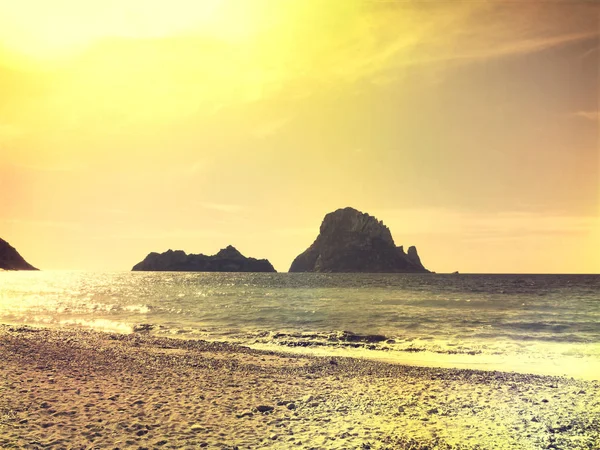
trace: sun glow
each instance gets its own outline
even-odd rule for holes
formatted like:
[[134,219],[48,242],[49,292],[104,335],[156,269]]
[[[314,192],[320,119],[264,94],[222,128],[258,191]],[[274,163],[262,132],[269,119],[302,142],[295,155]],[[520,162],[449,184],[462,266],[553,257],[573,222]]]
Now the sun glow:
[[269,16],[267,2],[246,2],[238,0],[183,0],[161,1],[130,0],[118,1],[85,1],[65,0],[54,2],[47,2],[36,0],[24,0],[1,7],[1,33],[3,45],[10,50],[27,55],[35,59],[48,60],[65,57],[81,51],[103,39],[118,38],[142,39],[163,38],[181,34],[200,36],[227,41],[237,41],[251,37],[258,32],[264,19]]
[[[152,124],[167,124],[192,117],[209,117],[226,108],[238,108],[287,92],[281,97],[301,98],[321,89],[329,89],[335,80],[352,81],[385,62],[369,55],[376,53],[378,42],[372,39],[358,45],[374,17],[366,19],[361,14],[361,0],[321,3],[316,1],[289,2],[230,0],[184,0],[146,2],[141,0],[76,2],[64,0],[52,4],[30,0],[0,7],[0,31],[5,53],[2,63],[37,78],[41,95],[36,95],[34,115],[25,109],[18,119],[21,128],[32,134],[41,129],[91,135],[120,133],[125,129]],[[407,21],[403,33],[404,39],[414,35]],[[14,116],[1,126],[13,127]]]
[[119,127],[184,117],[197,113],[210,115],[224,106],[261,100],[302,78],[303,90],[311,90],[316,81],[333,75],[323,69],[328,61],[338,61],[330,69],[337,76],[355,77],[356,62],[338,49],[356,37],[362,20],[359,14],[358,1],[328,3],[324,8],[314,1],[293,3],[288,2],[229,0],[182,0],[149,2],[140,0],[79,2],[66,0],[50,3],[30,0],[0,7],[0,36],[5,54],[2,63],[27,72],[45,71],[44,82],[53,85],[48,97],[36,99],[36,111],[62,111],[52,117],[71,118],[51,128],[73,128],[73,122],[85,122],[86,126],[99,120],[105,125],[116,122]]

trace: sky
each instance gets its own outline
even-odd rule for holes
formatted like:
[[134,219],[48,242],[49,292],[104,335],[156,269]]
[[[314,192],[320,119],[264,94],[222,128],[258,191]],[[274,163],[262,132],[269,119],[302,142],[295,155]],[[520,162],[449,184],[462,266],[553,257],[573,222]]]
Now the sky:
[[24,0],[0,3],[0,236],[14,246],[30,263],[42,269],[128,270],[152,251],[182,249],[189,253],[213,254],[231,243],[247,256],[269,259],[278,271],[287,271],[293,259],[313,242],[324,214],[347,205],[372,214],[389,226],[397,245],[416,245],[425,267],[438,272],[531,273],[600,273],[600,4],[592,1],[528,0],[517,1],[257,0]]

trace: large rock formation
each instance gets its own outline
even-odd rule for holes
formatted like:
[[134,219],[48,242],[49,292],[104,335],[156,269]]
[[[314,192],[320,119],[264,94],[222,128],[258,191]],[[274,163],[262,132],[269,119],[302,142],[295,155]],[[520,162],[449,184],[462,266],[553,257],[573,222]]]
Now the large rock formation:
[[410,247],[406,254],[402,246],[396,247],[389,230],[383,223],[374,217],[351,208],[347,207],[326,215],[321,225],[319,235],[311,246],[304,252],[295,258],[290,268],[289,272],[354,272],[393,273],[416,272],[429,272],[422,264],[414,246]]
[[0,238],[0,269],[9,270],[38,270],[27,262],[24,259],[18,252],[15,248],[14,248],[7,242]]
[[153,252],[148,255],[144,260],[133,267],[132,271],[182,271],[205,272],[275,272],[275,270],[269,261],[265,259],[258,260],[254,258],[248,258],[244,256],[236,249],[232,246],[229,246],[224,249],[222,249],[215,255],[209,256],[201,254],[191,254],[187,255],[184,251],[178,250],[177,251],[169,250],[161,254]]

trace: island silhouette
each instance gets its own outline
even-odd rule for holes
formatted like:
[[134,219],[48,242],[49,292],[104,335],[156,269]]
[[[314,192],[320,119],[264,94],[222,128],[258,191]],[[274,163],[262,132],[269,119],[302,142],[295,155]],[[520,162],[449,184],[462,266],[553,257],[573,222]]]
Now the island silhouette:
[[288,272],[337,272],[394,273],[429,272],[421,263],[416,247],[411,246],[406,254],[402,246],[396,247],[389,228],[381,221],[374,217],[350,207],[346,207],[327,214],[321,224],[319,234],[313,244],[306,250],[295,258]]
[[[420,260],[416,247],[412,246],[405,252],[403,246],[396,246],[388,227],[375,217],[350,207],[346,207],[326,214],[320,227],[320,232],[313,244],[306,250],[295,258],[288,272],[359,273],[429,273]],[[132,271],[186,271],[209,272],[276,272],[269,260],[263,259],[247,258],[230,245],[211,256],[200,254],[188,254],[182,250],[169,250],[163,253],[152,252],[142,261],[133,267]]]
[[265,259],[257,259],[243,256],[235,247],[230,245],[225,248],[220,250],[217,254],[209,256],[202,254],[187,254],[181,250],[174,251],[170,249],[163,253],[159,253],[153,252],[147,255],[145,259],[133,267],[131,271],[180,271],[203,272],[276,272],[270,262]]
[[0,269],[7,270],[39,270],[33,266],[26,261],[19,253],[19,252],[6,241],[0,238]]
[[[351,207],[345,207],[326,214],[320,226],[319,233],[313,244],[295,258],[288,272],[354,273],[431,273],[423,266],[415,246],[410,246],[405,253],[403,246],[396,246],[388,227],[375,217]],[[277,272],[269,260],[246,257],[233,246],[229,245],[213,255],[189,254],[182,250],[168,250],[162,253],[151,252],[140,262],[133,266],[132,271],[180,271],[203,272]],[[0,238],[0,270],[38,270],[26,261],[9,243]]]

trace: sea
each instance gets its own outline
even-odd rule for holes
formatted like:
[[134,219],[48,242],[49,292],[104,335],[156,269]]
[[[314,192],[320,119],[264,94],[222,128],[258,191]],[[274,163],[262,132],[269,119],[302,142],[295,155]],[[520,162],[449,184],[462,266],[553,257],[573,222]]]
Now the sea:
[[83,328],[108,332],[149,334],[177,338],[227,341],[260,349],[373,359],[402,364],[516,372],[600,380],[600,275],[370,274],[256,273],[119,272],[103,273],[60,271],[24,272],[0,272],[0,323],[18,327]]

